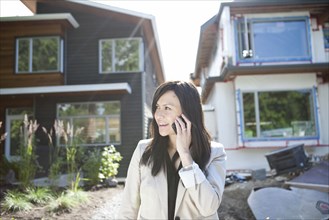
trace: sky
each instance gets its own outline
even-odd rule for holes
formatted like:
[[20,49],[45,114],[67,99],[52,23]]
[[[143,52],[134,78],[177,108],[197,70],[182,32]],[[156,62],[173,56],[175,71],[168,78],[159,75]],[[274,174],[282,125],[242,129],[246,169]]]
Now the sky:
[[[106,4],[121,8],[152,15],[154,16],[160,44],[163,66],[166,80],[189,80],[190,73],[194,72],[198,44],[201,26],[218,13],[220,5],[220,0],[134,0],[93,0],[100,3]],[[19,0],[0,0],[0,16],[8,16],[33,15]]]

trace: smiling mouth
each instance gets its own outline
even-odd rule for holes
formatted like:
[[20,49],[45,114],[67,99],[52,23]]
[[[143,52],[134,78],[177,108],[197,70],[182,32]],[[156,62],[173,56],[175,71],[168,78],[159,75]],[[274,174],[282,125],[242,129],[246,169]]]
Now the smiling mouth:
[[165,123],[160,123],[162,124],[158,124],[159,128],[161,128],[169,126],[169,123],[163,124]]

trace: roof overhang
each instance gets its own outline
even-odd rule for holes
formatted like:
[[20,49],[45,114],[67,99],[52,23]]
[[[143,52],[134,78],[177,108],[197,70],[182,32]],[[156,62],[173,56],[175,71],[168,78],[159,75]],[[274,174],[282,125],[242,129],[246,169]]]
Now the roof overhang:
[[97,92],[97,93],[101,92],[105,92],[125,94],[131,94],[132,91],[130,85],[127,83],[107,83],[103,84],[93,84],[73,85],[53,86],[31,87],[10,88],[0,89],[0,96],[17,95],[33,95],[42,94],[40,95],[49,94],[81,94]]
[[[200,34],[199,39],[198,50],[195,67],[195,75],[191,75],[192,80],[193,78],[199,79],[199,78],[202,68],[206,67],[209,65],[210,57],[212,51],[215,47],[214,46],[216,43],[218,32],[218,20],[217,16],[213,16],[213,17],[201,26]],[[199,85],[199,81],[194,83],[198,85]],[[199,76],[197,77],[194,76]]]
[[30,16],[24,16],[4,17],[0,17],[0,21],[3,22],[18,22],[22,21],[26,22],[30,21],[34,22],[35,21],[59,21],[57,22],[65,21],[69,23],[72,27],[76,28],[80,27],[78,23],[70,13],[58,13],[56,14],[38,14]]
[[220,76],[214,77],[210,77],[206,79],[203,87],[201,97],[202,95],[202,102],[205,103],[213,87],[216,82],[225,82],[232,81],[235,77],[239,76],[262,75],[285,74],[305,74],[310,73],[314,74],[315,73],[324,79],[325,82],[328,82],[329,76],[329,63],[328,62],[324,63],[300,64],[294,64],[278,65],[256,66],[238,66],[226,65],[222,70]]

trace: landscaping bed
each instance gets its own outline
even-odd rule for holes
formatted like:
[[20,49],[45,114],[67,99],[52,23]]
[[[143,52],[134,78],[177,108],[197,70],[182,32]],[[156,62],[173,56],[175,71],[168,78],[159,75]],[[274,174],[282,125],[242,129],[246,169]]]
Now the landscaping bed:
[[[37,207],[27,212],[21,212],[2,214],[1,219],[9,219],[13,218],[18,219],[22,218],[25,219],[79,219],[113,219],[117,212],[120,206],[120,199],[113,200],[113,198],[118,196],[120,197],[123,189],[123,185],[118,185],[117,187],[111,188],[102,188],[86,191],[89,199],[88,202],[82,204],[71,209],[70,212],[49,213],[43,208]],[[220,219],[232,220],[235,219],[255,219],[247,203],[247,199],[251,191],[255,187],[278,186],[283,186],[283,181],[279,181],[275,178],[271,177],[261,181],[255,181],[251,180],[239,183],[233,183],[225,188],[222,202],[218,211]]]

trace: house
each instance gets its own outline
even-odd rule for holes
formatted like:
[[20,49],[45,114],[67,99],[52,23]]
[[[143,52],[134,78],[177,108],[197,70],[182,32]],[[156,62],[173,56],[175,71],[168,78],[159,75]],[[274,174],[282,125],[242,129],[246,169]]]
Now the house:
[[[139,140],[148,137],[148,121],[152,118],[151,109],[151,102],[153,93],[156,87],[165,80],[160,48],[154,16],[88,1],[70,0],[21,0],[34,14],[33,16],[13,17],[0,17],[0,121],[4,122],[2,133],[6,131],[8,135],[1,147],[1,155],[5,155],[9,159],[15,157],[18,143],[17,137],[19,124],[26,113],[49,131],[56,119],[71,123],[75,128],[83,126],[81,145],[92,148],[107,146],[113,144],[123,157],[120,165],[118,177],[125,176],[131,156]],[[40,130],[36,139],[39,162],[47,171],[48,163],[48,140]]]
[[205,114],[209,129],[214,139],[224,144],[228,155],[227,170],[250,170],[265,169],[269,170],[269,166],[264,155],[273,151],[299,144],[304,144],[305,150],[309,156],[321,156],[329,153],[329,47],[329,2],[321,0],[285,0],[273,1],[257,0],[222,2],[218,13],[201,26],[199,42],[194,73],[190,77],[196,85],[201,87],[202,101],[205,106]]

